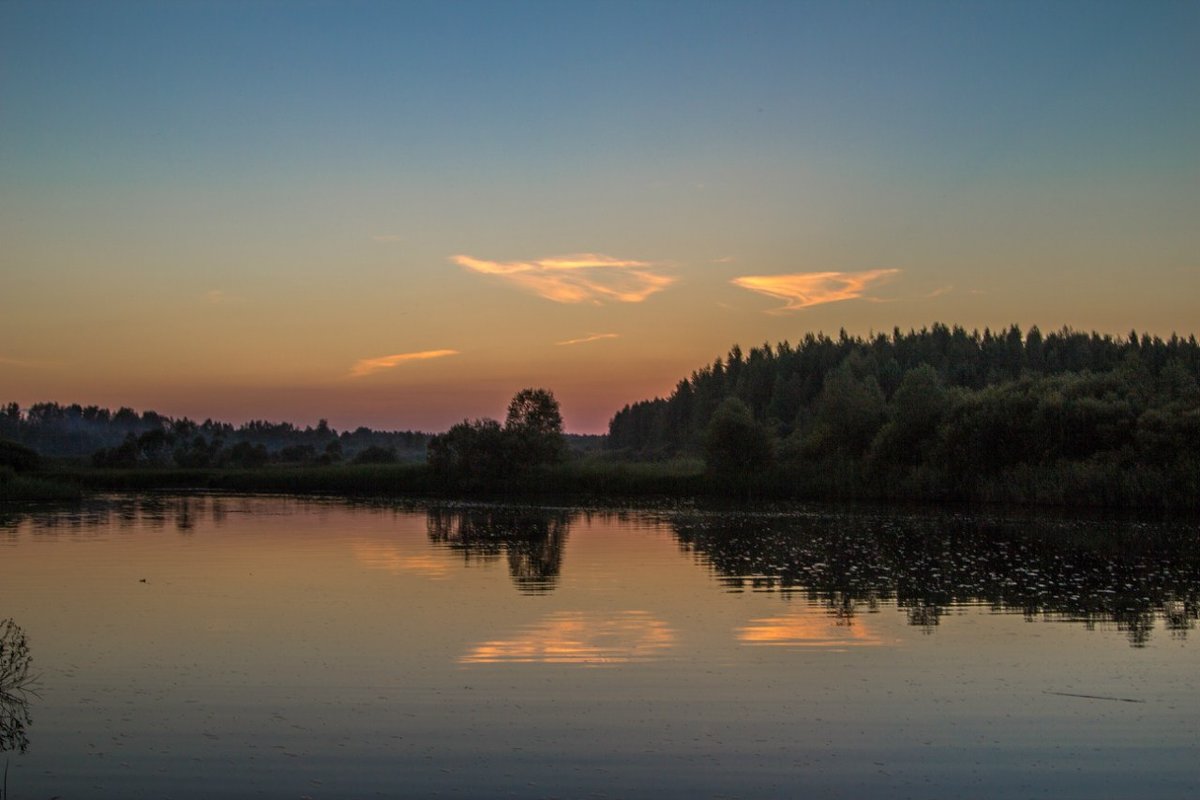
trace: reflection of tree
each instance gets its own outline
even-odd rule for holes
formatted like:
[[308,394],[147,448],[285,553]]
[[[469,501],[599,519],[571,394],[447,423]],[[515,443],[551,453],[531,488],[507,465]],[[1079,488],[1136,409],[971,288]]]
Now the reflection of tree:
[[25,752],[28,746],[26,727],[31,724],[28,697],[34,678],[30,673],[31,658],[25,634],[11,619],[0,620],[0,751],[11,750]]
[[494,561],[506,555],[511,576],[520,591],[528,593],[544,592],[554,588],[561,570],[562,553],[572,519],[569,512],[530,508],[480,507],[464,509],[431,508],[427,513],[427,527],[430,540],[461,553],[465,561]]
[[90,500],[82,505],[60,509],[40,509],[0,514],[0,534],[15,533],[26,524],[38,535],[54,535],[66,532],[90,533],[102,528],[112,526],[122,530],[142,529],[161,530],[172,524],[180,534],[191,534],[202,529],[205,520],[211,520],[214,528],[223,525],[231,513],[242,512],[255,513],[260,506],[278,505],[278,500],[258,500],[247,498],[230,498],[188,495],[147,495],[129,494]]
[[803,593],[841,618],[851,618],[858,607],[892,599],[908,616],[910,623],[931,631],[950,607],[965,603],[986,603],[996,610],[1019,611],[1030,619],[1043,617],[1117,626],[1135,647],[1145,646],[1159,617],[1175,638],[1195,627],[1200,606],[1200,554],[1191,542],[1195,535],[1183,528],[1112,523],[1058,522],[1033,523],[958,516],[827,515],[801,516],[695,516],[674,522],[678,544],[714,570],[720,581],[731,589]]

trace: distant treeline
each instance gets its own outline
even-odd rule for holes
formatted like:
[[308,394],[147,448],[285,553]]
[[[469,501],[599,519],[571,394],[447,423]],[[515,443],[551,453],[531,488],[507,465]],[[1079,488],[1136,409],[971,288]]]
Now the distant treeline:
[[800,343],[733,350],[679,383],[671,396],[625,406],[612,420],[607,444],[615,457],[650,459],[703,454],[710,474],[740,491],[797,497],[996,500],[1102,505],[1196,506],[1200,488],[1200,350],[1195,337],[1165,339],[1132,333],[1124,338],[1062,330],[1045,336],[1035,327],[1024,334],[1015,326],[995,334],[936,324],[929,329],[861,337],[808,334]]
[[97,406],[65,405],[47,402],[32,405],[23,412],[15,402],[0,408],[0,439],[22,444],[47,457],[88,457],[96,467],[166,467],[255,466],[271,462],[328,464],[344,460],[379,463],[401,460],[424,461],[430,434],[410,431],[380,432],[363,427],[339,433],[322,420],[316,427],[299,427],[287,422],[250,421],[238,427],[209,419],[200,424],[186,418],[175,419],[150,411],[140,413],[124,407],[114,412]]
[[[316,427],[256,420],[237,426],[208,419],[199,424],[187,418],[176,419],[153,411],[138,412],[125,406],[114,412],[100,406],[43,402],[22,411],[16,402],[0,406],[0,442],[17,443],[47,458],[85,459],[92,467],[201,468],[218,467],[253,468],[271,463],[321,465],[340,463],[381,464],[400,462],[426,462],[429,443],[437,438],[434,434],[414,431],[378,431],[363,427],[340,433],[321,420]],[[602,449],[603,436],[566,434],[563,446],[580,453]]]

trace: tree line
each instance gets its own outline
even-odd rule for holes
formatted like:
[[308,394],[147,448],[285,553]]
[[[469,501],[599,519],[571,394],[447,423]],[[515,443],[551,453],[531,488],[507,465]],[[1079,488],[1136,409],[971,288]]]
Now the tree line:
[[186,418],[173,418],[150,410],[140,413],[126,406],[115,411],[94,405],[37,403],[23,411],[14,401],[0,407],[0,439],[17,443],[50,458],[86,458],[99,467],[181,467],[256,466],[272,462],[315,464],[351,461],[376,463],[424,459],[430,434],[411,431],[378,432],[364,427],[338,433],[323,419],[315,427],[253,420],[238,426],[210,419],[199,423]]
[[1015,326],[995,334],[936,324],[925,330],[857,337],[810,334],[794,346],[786,342],[743,351],[738,347],[680,382],[670,396],[628,405],[611,420],[607,445],[618,458],[657,459],[680,455],[703,455],[710,474],[739,491],[756,490],[797,497],[981,499],[1116,505],[1195,505],[1200,492],[1200,350],[1195,337],[1110,336],[1062,330],[1044,336],[1036,327],[1024,334]]

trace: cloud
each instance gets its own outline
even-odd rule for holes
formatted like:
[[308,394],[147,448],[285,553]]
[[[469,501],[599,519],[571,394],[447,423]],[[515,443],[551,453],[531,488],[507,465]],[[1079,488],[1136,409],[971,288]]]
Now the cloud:
[[876,297],[864,298],[867,302],[883,304],[904,301],[915,301],[935,299],[939,297],[950,293],[954,291],[954,286],[948,285],[933,290],[925,294],[912,297],[874,298]]
[[636,303],[670,286],[677,279],[654,272],[651,262],[620,259],[601,254],[584,253],[523,262],[498,262],[479,259],[466,255],[451,256],[452,261],[471,271],[504,279],[543,298],[562,303],[590,302],[599,304],[605,301]]
[[459,351],[450,349],[442,349],[399,354],[359,360],[354,366],[350,373],[350,377],[362,377],[383,369],[389,369],[407,361],[424,360],[458,355]]
[[828,272],[802,273],[767,276],[747,276],[735,278],[731,282],[739,287],[784,300],[785,305],[771,313],[792,311],[816,305],[859,298],[871,285],[883,282],[900,273],[899,269],[884,269],[859,272]]
[[402,236],[391,234],[380,234],[376,235],[372,235],[371,239],[376,242],[381,243],[396,243],[401,242],[404,240]]
[[555,344],[560,346],[569,345],[573,345],[592,342],[602,340],[619,338],[619,334],[613,333],[602,333],[600,334],[591,334],[585,337],[556,342]]

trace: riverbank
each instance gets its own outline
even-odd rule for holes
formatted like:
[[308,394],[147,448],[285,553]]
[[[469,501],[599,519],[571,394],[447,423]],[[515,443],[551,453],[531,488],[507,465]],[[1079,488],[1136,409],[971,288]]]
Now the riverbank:
[[1068,463],[1052,469],[1016,469],[954,492],[915,480],[899,483],[859,484],[847,489],[823,476],[771,470],[752,475],[717,477],[705,472],[702,461],[685,459],[662,462],[643,462],[582,459],[559,465],[528,470],[505,478],[484,482],[450,478],[422,464],[275,465],[258,468],[168,468],[102,469],[73,465],[51,466],[32,474],[12,475],[0,484],[0,502],[71,501],[94,492],[188,490],[358,497],[448,497],[487,500],[564,498],[584,503],[654,498],[731,500],[741,502],[796,501],[838,501],[934,504],[955,503],[1063,508],[1140,509],[1178,513],[1200,513],[1200,477],[1188,471]]

